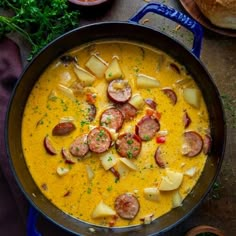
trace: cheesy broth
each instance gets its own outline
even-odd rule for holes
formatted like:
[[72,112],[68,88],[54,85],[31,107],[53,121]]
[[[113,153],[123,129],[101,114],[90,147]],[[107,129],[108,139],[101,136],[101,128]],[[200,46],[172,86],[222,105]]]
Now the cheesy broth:
[[[29,170],[38,186],[46,197],[61,210],[74,217],[93,224],[107,226],[124,226],[142,224],[144,219],[146,224],[168,212],[175,207],[181,207],[182,201],[191,191],[202,172],[207,156],[202,150],[193,157],[188,156],[183,133],[190,131],[196,133],[204,139],[209,129],[208,115],[205,103],[197,86],[184,67],[164,53],[145,46],[116,41],[118,42],[99,42],[74,49],[52,63],[43,73],[35,85],[29,97],[25,108],[22,126],[22,139],[24,154]],[[77,158],[69,154],[75,163],[69,164],[61,150],[69,152],[70,146],[76,138],[84,134],[88,134],[93,128],[101,125],[100,120],[102,112],[111,107],[115,107],[120,104],[111,100],[107,94],[107,88],[112,78],[106,79],[104,73],[99,79],[97,75],[91,85],[83,85],[73,69],[78,66],[93,74],[85,65],[93,54],[104,61],[106,69],[115,57],[122,72],[122,80],[127,80],[132,90],[132,97],[138,94],[142,101],[137,104],[137,114],[132,119],[124,120],[122,127],[116,132],[112,133],[112,143],[110,148],[101,154],[90,151],[83,157]],[[126,132],[135,133],[135,127],[144,116],[154,114],[159,122],[160,128],[150,140],[142,141],[140,153],[135,157],[122,157],[117,152],[115,143],[119,135]],[[131,219],[125,219],[116,214],[115,201],[118,196],[127,193],[135,197],[139,203],[138,213]],[[178,187],[171,190],[165,190],[161,183],[167,177],[168,171],[178,174],[176,178],[182,178]],[[65,135],[53,135],[52,131],[56,125],[63,122],[74,123],[75,130]],[[137,79],[140,75],[159,82],[159,86],[149,87],[137,85]],[[106,171],[100,159],[105,155],[111,155],[114,162],[113,170],[118,171],[114,174],[110,169]],[[186,88],[197,92],[197,107],[184,97],[184,92]],[[55,150],[56,155],[51,155],[44,144],[46,136]],[[158,146],[160,159],[164,162],[164,166],[160,167],[154,157]],[[132,169],[119,160],[123,158],[127,159],[134,165]],[[177,100],[173,101],[173,94],[165,92],[167,88],[174,92]],[[96,112],[95,118],[90,112],[95,106]],[[102,210],[96,208],[102,202]],[[188,145],[187,149],[191,149],[194,144]],[[148,188],[152,188],[154,199],[152,199],[152,192]],[[172,183],[176,180],[166,179]],[[104,210],[104,205],[109,208]]]

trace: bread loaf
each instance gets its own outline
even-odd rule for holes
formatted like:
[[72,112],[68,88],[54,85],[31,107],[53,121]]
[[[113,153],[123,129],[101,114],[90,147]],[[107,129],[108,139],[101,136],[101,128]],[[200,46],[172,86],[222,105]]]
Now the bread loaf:
[[195,1],[198,6],[200,10],[211,22],[213,24],[219,27],[231,29],[236,29],[236,0],[195,0]]

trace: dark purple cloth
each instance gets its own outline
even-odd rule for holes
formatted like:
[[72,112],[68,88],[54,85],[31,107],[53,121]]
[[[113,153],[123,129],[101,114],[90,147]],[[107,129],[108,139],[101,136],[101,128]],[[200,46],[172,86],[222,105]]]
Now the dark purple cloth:
[[0,235],[14,235],[14,227],[19,227],[20,230],[17,235],[25,235],[25,230],[27,210],[28,205],[15,180],[12,174],[5,148],[4,139],[4,128],[5,116],[10,95],[16,81],[22,70],[22,67],[19,50],[16,44],[10,40],[6,38],[2,38],[0,41],[0,124],[1,122],[0,131],[0,173],[0,184],[1,188],[0,197]]
[[[10,164],[6,152],[4,140],[4,125],[8,102],[13,88],[22,70],[22,65],[18,46],[11,40],[7,38],[2,38],[0,41],[0,124],[1,122],[0,129],[0,235],[5,236],[23,236],[27,235],[27,217],[29,204],[19,188],[11,170]],[[37,230],[44,236],[50,235],[65,236],[71,235],[47,220],[41,215],[39,215],[37,223]]]

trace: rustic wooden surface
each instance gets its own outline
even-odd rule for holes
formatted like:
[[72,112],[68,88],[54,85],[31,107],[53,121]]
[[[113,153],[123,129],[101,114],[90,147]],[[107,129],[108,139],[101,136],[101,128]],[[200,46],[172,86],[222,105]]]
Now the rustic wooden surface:
[[[191,228],[198,225],[209,225],[217,227],[223,231],[225,235],[230,236],[236,235],[236,130],[233,126],[233,122],[231,118],[230,113],[226,112],[228,121],[228,130],[226,151],[225,156],[220,174],[217,180],[218,187],[212,190],[200,206],[194,212],[190,217],[168,232],[163,235],[169,236],[179,236],[184,235]],[[232,38],[224,36],[205,30],[202,50],[201,55],[201,59],[218,87],[221,95],[229,95],[236,100],[236,95],[235,91],[236,87],[236,38]],[[98,15],[87,12],[81,15],[81,25],[102,21],[118,20],[122,21],[126,21],[142,6],[148,1],[141,0],[115,0],[111,6],[106,11],[102,12]],[[187,47],[191,47],[191,34],[183,29],[177,27],[168,21],[159,21],[157,16],[148,15],[146,19],[146,23],[150,24],[184,43]],[[28,64],[26,60],[29,50],[29,45],[21,39],[17,39],[20,46],[24,65]],[[179,1],[171,0],[153,1],[164,3],[186,13]]]

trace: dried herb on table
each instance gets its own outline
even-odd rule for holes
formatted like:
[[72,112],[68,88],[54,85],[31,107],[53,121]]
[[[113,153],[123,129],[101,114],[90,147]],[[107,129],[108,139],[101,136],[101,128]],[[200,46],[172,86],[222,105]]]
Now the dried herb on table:
[[69,8],[67,0],[1,0],[0,3],[0,7],[12,13],[12,17],[0,16],[0,38],[5,35],[12,32],[16,32],[20,34],[28,40],[32,47],[31,53],[29,57],[29,61],[36,54],[46,45],[54,39],[65,32],[74,28],[78,26],[79,21],[78,20],[79,14],[78,10],[74,10]]

